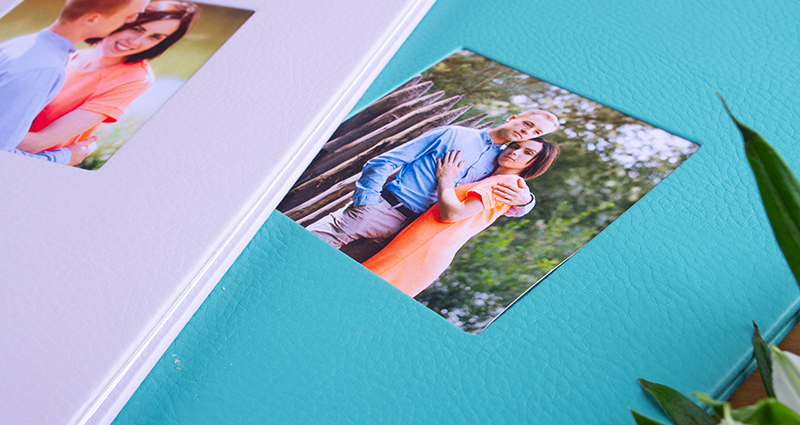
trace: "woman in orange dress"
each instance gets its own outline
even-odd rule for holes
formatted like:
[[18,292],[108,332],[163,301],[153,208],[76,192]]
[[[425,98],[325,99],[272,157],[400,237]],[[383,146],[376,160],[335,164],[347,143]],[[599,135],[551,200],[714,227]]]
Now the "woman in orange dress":
[[549,168],[559,153],[559,146],[540,137],[527,141],[510,143],[498,156],[496,169],[489,177],[477,182],[456,187],[453,182],[463,166],[460,160],[460,152],[452,151],[437,160],[438,202],[402,231],[383,250],[362,264],[412,297],[424,290],[449,266],[458,250],[473,236],[486,228],[507,211],[511,206],[496,200],[492,194],[492,186],[502,182],[524,186],[524,180],[539,176]]
[[85,40],[94,47],[76,52],[68,62],[65,83],[58,95],[39,114],[34,121],[28,134],[18,148],[31,153],[60,148],[88,139],[100,124],[116,122],[130,103],[149,88],[155,78],[147,61],[158,56],[183,37],[190,28],[197,14],[197,5],[188,2],[172,0],[157,0],[151,2],[134,22],[127,23],[105,38]]

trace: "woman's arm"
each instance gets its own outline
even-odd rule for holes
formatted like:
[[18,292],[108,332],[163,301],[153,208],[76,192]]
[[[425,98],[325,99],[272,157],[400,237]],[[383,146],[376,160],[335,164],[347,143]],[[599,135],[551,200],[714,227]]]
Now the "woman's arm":
[[455,178],[459,173],[464,163],[460,158],[461,151],[453,151],[449,152],[443,157],[437,159],[437,165],[436,174],[438,185],[438,204],[442,222],[455,222],[474,215],[483,210],[483,205],[481,201],[474,197],[468,197],[463,202],[458,199],[455,193]]
[[38,132],[29,132],[16,148],[30,153],[37,153],[66,141],[90,129],[105,120],[106,116],[100,113],[77,109],[70,112],[53,122]]

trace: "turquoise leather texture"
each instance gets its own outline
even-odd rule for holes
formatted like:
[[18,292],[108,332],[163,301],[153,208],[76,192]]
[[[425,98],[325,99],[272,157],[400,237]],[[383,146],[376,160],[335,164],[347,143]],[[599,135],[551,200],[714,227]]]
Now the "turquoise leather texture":
[[714,93],[722,93],[740,119],[770,140],[795,170],[800,170],[800,151],[795,146],[800,130],[800,30],[800,4],[793,2],[646,0],[637,2],[440,0],[361,100],[357,110],[456,50],[466,48],[701,144],[700,150],[633,207],[508,310],[479,336],[466,334],[316,238],[280,214],[275,212],[201,307],[117,418],[117,424],[164,423],[469,423],[605,424],[632,423],[628,407],[663,420],[663,416],[639,387],[637,377],[670,385],[682,392],[701,391],[726,397],[751,368],[751,318],[756,320],[767,339],[778,340],[794,322],[800,293],[772,236],[738,133]]

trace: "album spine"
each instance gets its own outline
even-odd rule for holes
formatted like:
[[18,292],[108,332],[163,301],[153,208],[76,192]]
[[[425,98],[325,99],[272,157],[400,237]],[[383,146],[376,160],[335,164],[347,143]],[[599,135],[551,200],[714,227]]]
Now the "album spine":
[[343,120],[406,39],[432,6],[435,0],[416,0],[395,21],[395,25],[365,58],[363,65],[325,109],[326,113],[310,131],[293,145],[293,151],[277,175],[264,183],[243,215],[194,277],[189,278],[189,284],[135,352],[75,423],[80,425],[89,424],[110,424],[189,320],[272,213],[279,202],[329,137]]

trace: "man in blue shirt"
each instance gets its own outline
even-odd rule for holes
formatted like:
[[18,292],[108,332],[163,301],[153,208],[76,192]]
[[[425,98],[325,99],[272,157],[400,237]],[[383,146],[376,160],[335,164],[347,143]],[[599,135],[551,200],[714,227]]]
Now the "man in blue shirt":
[[11,152],[59,163],[72,165],[80,162],[91,152],[88,146],[93,140],[88,140],[69,147],[33,154],[15,149],[23,139],[36,116],[59,92],[64,81],[67,61],[74,50],[74,44],[88,38],[104,37],[126,23],[134,21],[150,0],[67,0],[56,22],[40,32],[17,37],[0,44],[0,150]]
[[[434,129],[399,147],[372,159],[365,164],[350,205],[342,211],[331,214],[310,225],[308,229],[337,249],[357,239],[372,239],[383,245],[418,216],[437,202],[436,161],[446,153],[455,150],[461,151],[461,158],[465,164],[456,180],[456,186],[478,181],[490,175],[495,168],[497,156],[507,143],[528,140],[552,132],[559,127],[558,118],[550,112],[534,109],[510,117],[502,125],[486,131],[456,126],[447,126]],[[528,213],[535,204],[534,198],[527,188],[520,188],[502,184],[494,187],[493,193],[501,201],[514,206],[506,215],[518,217]],[[387,178],[399,168],[396,179],[386,185]]]

